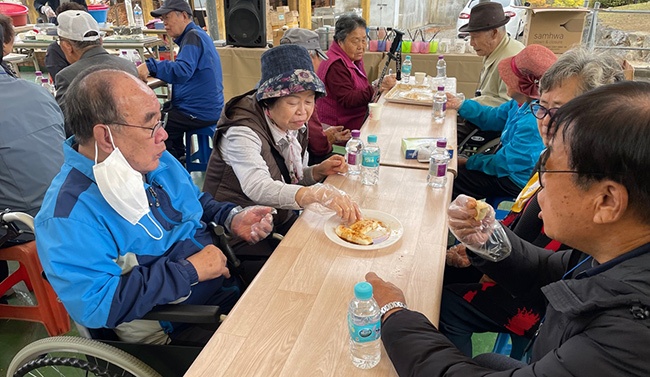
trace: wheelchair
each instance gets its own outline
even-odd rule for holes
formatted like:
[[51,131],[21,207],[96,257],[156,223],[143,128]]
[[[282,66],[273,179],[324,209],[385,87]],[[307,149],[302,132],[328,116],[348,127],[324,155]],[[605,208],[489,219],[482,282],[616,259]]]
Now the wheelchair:
[[[201,347],[170,345],[136,344],[119,341],[112,329],[86,329],[77,325],[83,337],[63,336],[56,336],[39,340],[27,345],[14,356],[7,370],[7,377],[56,375],[67,376],[104,376],[169,377],[182,376],[203,348]],[[221,312],[219,306],[191,305],[162,305],[155,308],[142,319],[201,324],[206,324],[212,327],[218,326]],[[29,231],[19,229],[16,223],[23,223],[33,232],[33,218],[28,214],[10,211],[0,212],[0,228],[6,229],[8,235],[16,236]],[[231,249],[223,252],[229,257],[235,256]],[[12,236],[0,239],[0,245],[7,240]],[[219,237],[221,241],[218,245],[228,244]],[[38,269],[43,270],[39,262]],[[216,234],[220,229],[214,229]],[[44,272],[42,278],[46,280]]]

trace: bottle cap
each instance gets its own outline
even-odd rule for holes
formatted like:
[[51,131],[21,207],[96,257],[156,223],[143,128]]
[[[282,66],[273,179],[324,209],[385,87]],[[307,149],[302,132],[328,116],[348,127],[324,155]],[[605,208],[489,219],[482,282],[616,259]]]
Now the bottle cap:
[[438,86],[437,90],[443,92],[444,92],[445,88],[444,86]]
[[367,300],[371,298],[372,298],[373,293],[373,289],[371,284],[367,282],[363,281],[365,282],[360,282],[355,285],[354,289],[355,297],[360,300]]
[[447,142],[446,138],[441,138],[436,141],[436,146],[439,148],[446,148],[447,144]]
[[351,133],[352,137],[355,138],[359,138],[361,133],[360,134],[360,130],[352,130]]
[[406,57],[406,60],[410,60],[411,58],[410,54],[409,56],[408,54]]
[[39,69],[38,71],[35,71],[35,75],[37,76],[42,75],[42,73]]
[[377,141],[377,136],[375,135],[369,135],[367,138],[368,142],[371,143],[376,143]]
[[49,82],[48,78],[44,77],[42,77],[41,80],[42,83],[49,83]]
[[439,55],[438,59],[444,59],[444,55]]

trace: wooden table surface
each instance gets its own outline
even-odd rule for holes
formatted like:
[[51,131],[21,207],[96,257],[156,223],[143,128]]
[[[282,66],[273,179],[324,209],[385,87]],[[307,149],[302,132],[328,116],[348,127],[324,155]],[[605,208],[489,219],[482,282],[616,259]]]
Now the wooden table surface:
[[434,323],[438,322],[447,235],[446,209],[450,199],[453,176],[448,172],[449,181],[445,189],[430,189],[425,182],[427,171],[419,169],[381,166],[378,186],[362,186],[358,177],[330,176],[326,182],[347,191],[363,208],[380,210],[396,217],[403,225],[403,237],[396,243],[383,249],[358,251],[339,246],[328,239],[323,230],[325,222],[330,216],[306,210],[300,217],[186,374],[193,377],[235,376],[396,376],[395,370],[382,347],[382,361],[372,370],[359,370],[352,365],[348,351],[347,306],[353,295],[353,287],[369,271],[375,271],[383,278],[394,283],[404,290],[409,307],[423,313]]
[[427,137],[447,137],[448,145],[454,148],[454,157],[449,166],[449,170],[455,174],[457,165],[456,158],[456,128],[457,111],[448,109],[444,123],[435,123],[432,118],[431,108],[427,106],[394,103],[388,102],[382,97],[379,102],[384,104],[380,121],[372,121],[367,119],[361,129],[362,141],[366,142],[367,136],[373,134],[377,136],[381,152],[380,163],[383,165],[403,167],[428,170],[428,163],[421,163],[416,160],[407,160],[401,150],[402,138]]

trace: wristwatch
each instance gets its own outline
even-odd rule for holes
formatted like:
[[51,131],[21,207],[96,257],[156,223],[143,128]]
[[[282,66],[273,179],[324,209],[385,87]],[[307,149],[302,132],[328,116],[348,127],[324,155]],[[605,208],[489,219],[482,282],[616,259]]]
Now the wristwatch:
[[398,301],[394,301],[385,305],[380,309],[380,313],[382,317],[389,311],[396,308],[402,308],[407,309],[407,305],[405,303]]

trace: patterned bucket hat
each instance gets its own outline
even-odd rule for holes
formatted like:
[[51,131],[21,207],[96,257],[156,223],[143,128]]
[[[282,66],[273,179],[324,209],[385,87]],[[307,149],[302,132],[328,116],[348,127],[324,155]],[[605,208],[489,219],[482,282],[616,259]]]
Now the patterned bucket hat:
[[278,98],[309,90],[313,90],[318,98],[326,95],[325,85],[315,73],[311,59],[306,49],[303,47],[295,45],[280,45],[269,50],[263,53],[261,57],[261,69],[262,77],[256,95],[258,101],[271,98]]

